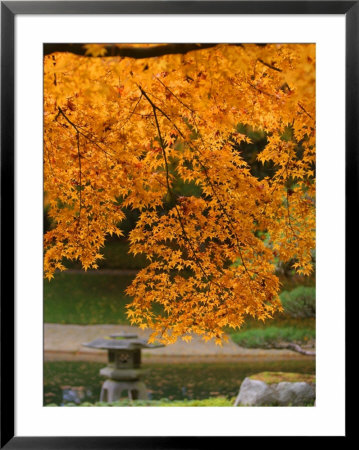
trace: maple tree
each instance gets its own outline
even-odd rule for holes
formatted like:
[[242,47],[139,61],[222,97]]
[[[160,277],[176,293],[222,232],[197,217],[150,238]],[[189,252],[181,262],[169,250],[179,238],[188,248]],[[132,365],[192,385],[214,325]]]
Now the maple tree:
[[[179,338],[190,341],[192,332],[221,343],[225,327],[239,328],[248,315],[265,320],[281,309],[278,278],[275,273],[275,260],[291,261],[297,273],[308,275],[312,270],[312,252],[315,240],[315,44],[224,45],[196,46],[180,51],[161,49],[160,56],[153,56],[153,51],[161,47],[149,45],[116,46],[112,57],[108,46],[91,44],[84,47],[86,56],[63,52],[50,53],[44,57],[44,188],[54,226],[44,237],[44,268],[46,277],[52,278],[56,270],[65,270],[64,259],[80,260],[84,269],[96,268],[106,237],[113,234],[122,236],[121,223],[125,217],[124,208],[139,211],[139,218],[129,237],[131,254],[144,253],[149,264],[138,273],[126,292],[134,298],[126,311],[132,324],[153,329],[152,338],[169,344]],[[257,157],[261,164],[272,164],[273,172],[270,176],[257,177],[241,153],[241,144],[249,140],[244,127],[265,132],[267,144]],[[194,188],[186,196],[176,188],[180,184]]]

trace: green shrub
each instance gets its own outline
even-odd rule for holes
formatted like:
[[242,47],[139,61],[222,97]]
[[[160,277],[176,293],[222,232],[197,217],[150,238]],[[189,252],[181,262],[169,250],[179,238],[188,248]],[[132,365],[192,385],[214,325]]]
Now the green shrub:
[[231,334],[231,337],[234,342],[241,346],[251,348],[261,348],[272,347],[275,343],[284,342],[292,342],[305,343],[310,340],[315,338],[315,330],[307,328],[283,327],[270,327],[262,329],[251,329]]
[[316,309],[315,296],[315,287],[299,286],[298,287],[289,292],[286,291],[279,295],[284,309],[284,312],[290,316],[296,318],[308,318],[315,317]]

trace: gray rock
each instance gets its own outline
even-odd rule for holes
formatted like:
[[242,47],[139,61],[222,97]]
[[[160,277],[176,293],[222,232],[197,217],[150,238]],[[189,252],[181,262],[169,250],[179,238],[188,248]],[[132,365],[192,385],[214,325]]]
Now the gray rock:
[[315,399],[315,390],[314,385],[303,382],[281,382],[273,386],[276,392],[277,396],[277,401],[279,405],[286,405],[291,404],[294,406],[304,405],[307,404]]
[[281,382],[274,384],[268,384],[262,381],[248,378],[245,378],[241,385],[238,396],[236,398],[234,406],[263,406],[278,405],[282,406],[291,405],[296,406],[305,405],[315,400],[315,385],[304,382]]
[[248,378],[245,378],[241,385],[240,390],[235,402],[235,406],[241,405],[254,406],[259,406],[263,405],[272,404],[276,401],[276,393],[272,386],[265,383],[265,382]]

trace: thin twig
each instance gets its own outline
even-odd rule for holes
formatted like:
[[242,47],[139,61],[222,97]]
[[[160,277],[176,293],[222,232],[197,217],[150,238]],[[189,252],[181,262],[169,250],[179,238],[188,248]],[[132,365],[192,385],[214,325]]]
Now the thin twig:
[[250,86],[257,91],[263,94],[264,95],[268,96],[272,98],[276,98],[275,95],[269,93],[265,91],[264,91],[253,84],[249,81],[247,81]]
[[156,76],[156,80],[161,83],[164,88],[175,98],[176,98],[179,103],[180,103],[186,108],[193,114],[196,112],[185,103],[169,88],[157,77]]
[[314,120],[312,116],[311,117],[310,113],[308,113],[304,107],[298,102],[298,106],[302,109],[305,114],[313,120]]
[[275,66],[265,62],[265,61],[261,60],[263,59],[258,58],[258,61],[267,67],[273,70],[280,72],[282,72],[282,70],[276,67]]
[[77,147],[79,166],[79,220],[81,219],[82,199],[82,170],[81,163],[80,144],[80,135],[78,131],[77,132],[76,136],[77,140]]
[[126,123],[130,122],[129,121],[132,117],[135,112],[136,109],[140,102],[142,98],[143,94],[141,92],[141,95],[138,100],[135,106],[130,114],[119,129],[120,132],[126,124]]
[[61,107],[57,107],[59,112],[55,118],[55,121],[57,121],[58,116],[61,114],[66,120],[76,131],[78,133],[85,138],[90,142],[100,149],[102,151],[108,156],[111,157],[111,155],[96,142],[87,135],[81,131],[79,126],[73,123],[64,112]]

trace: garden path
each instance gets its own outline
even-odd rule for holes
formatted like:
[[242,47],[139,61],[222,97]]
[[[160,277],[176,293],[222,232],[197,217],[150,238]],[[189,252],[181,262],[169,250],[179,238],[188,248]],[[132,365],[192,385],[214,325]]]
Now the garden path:
[[[45,360],[91,360],[106,361],[106,352],[82,346],[82,344],[100,337],[105,337],[113,333],[126,332],[136,333],[141,338],[148,339],[151,331],[125,325],[111,325],[107,324],[99,325],[82,325],[52,324],[46,323],[44,326],[44,340]],[[191,342],[187,343],[179,339],[175,344],[170,345],[160,348],[150,350],[146,349],[142,350],[144,358],[149,358],[153,361],[159,358],[162,362],[166,357],[189,358],[195,361],[202,357],[219,359],[220,358],[243,358],[247,359],[268,358],[272,359],[291,358],[306,358],[290,350],[260,349],[251,349],[240,347],[234,343],[231,339],[221,347],[217,345],[212,341],[206,343],[197,336],[194,335]]]

